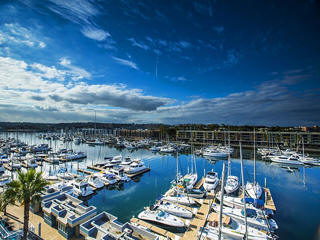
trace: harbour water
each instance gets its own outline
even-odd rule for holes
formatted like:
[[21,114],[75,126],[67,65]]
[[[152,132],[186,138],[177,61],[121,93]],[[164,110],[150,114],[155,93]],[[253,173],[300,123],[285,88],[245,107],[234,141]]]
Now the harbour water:
[[[176,177],[177,167],[176,159],[174,155],[170,154],[165,155],[151,152],[145,149],[130,151],[125,149],[121,150],[108,146],[89,146],[86,144],[75,145],[72,143],[64,143],[60,141],[48,141],[38,139],[34,133],[19,133],[19,139],[29,144],[48,143],[53,149],[57,148],[71,148],[77,151],[82,151],[87,153],[87,158],[79,162],[70,162],[54,167],[47,163],[42,166],[43,171],[54,171],[63,166],[67,167],[68,171],[76,173],[78,168],[86,168],[86,166],[103,161],[104,157],[117,155],[121,153],[124,156],[130,156],[140,158],[151,168],[150,172],[145,173],[141,176],[135,178],[130,182],[110,189],[104,188],[86,200],[87,204],[96,206],[99,212],[106,211],[118,217],[119,221],[126,222],[133,216],[137,216],[142,211],[144,207],[153,203],[156,199],[167,191],[170,186],[170,182]],[[291,168],[272,164],[261,161],[257,161],[257,179],[262,187],[266,178],[268,187],[270,188],[277,210],[275,217],[279,227],[278,236],[282,239],[298,240],[303,239],[320,239],[320,167],[305,167]],[[197,171],[199,178],[203,176],[204,172],[212,169],[220,174],[222,169],[223,160],[215,161],[210,161],[201,157],[196,157]],[[244,169],[245,179],[252,181],[253,177],[253,154],[251,150],[244,150]],[[189,170],[191,171],[191,154],[179,154],[178,160],[180,173],[185,173]],[[231,168],[232,174],[240,177],[240,163],[238,151],[235,151],[232,159]],[[9,136],[16,137],[15,133],[1,135],[5,137]]]

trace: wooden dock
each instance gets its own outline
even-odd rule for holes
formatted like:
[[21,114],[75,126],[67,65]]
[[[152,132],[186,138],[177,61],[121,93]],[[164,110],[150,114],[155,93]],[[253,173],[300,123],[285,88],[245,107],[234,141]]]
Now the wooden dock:
[[263,207],[267,208],[272,209],[270,210],[276,211],[276,207],[274,202],[269,188],[264,188],[265,196],[265,206]]
[[127,172],[127,176],[131,178],[132,177],[134,177],[142,174],[151,170],[149,169],[151,168],[147,168],[143,170],[132,174],[128,174]]
[[99,171],[104,171],[104,169],[93,165],[94,166],[87,166],[87,168],[92,170]]
[[205,180],[205,179],[203,176],[196,184],[194,187],[196,189],[200,189],[202,187]]
[[183,239],[187,240],[192,239],[197,239],[197,235],[199,230],[200,230],[200,227],[204,227],[205,224],[207,219],[207,216],[210,210],[210,206],[215,197],[215,194],[211,193],[209,193],[207,197],[203,202],[200,208],[192,221],[191,221],[189,229],[186,231],[182,238]]
[[151,231],[157,234],[161,235],[165,237],[169,237],[171,239],[178,239],[179,237],[179,236],[171,232],[166,230],[153,225],[146,222],[133,217],[134,218],[131,218],[130,222],[135,223],[148,228]]
[[85,169],[78,169],[77,171],[82,173],[90,175],[94,173],[93,172]]

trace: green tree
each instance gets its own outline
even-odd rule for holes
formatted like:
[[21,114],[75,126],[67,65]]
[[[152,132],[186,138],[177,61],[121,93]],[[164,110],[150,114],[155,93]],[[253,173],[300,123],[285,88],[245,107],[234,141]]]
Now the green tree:
[[34,169],[30,169],[25,173],[18,171],[18,175],[17,180],[13,180],[13,181],[7,184],[7,188],[3,194],[9,201],[9,205],[12,201],[16,201],[23,205],[24,205],[24,217],[23,236],[23,240],[27,239],[28,228],[29,224],[29,211],[31,203],[35,203],[36,201],[40,201],[40,197],[45,188],[49,183],[49,182],[42,178],[42,172],[38,173]]

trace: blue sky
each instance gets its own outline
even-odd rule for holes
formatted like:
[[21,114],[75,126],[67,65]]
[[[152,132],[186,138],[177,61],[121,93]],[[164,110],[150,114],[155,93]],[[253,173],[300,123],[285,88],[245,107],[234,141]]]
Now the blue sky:
[[135,1],[123,0],[111,1],[75,0],[71,1],[61,0],[39,1],[26,0],[22,1],[0,1],[0,121],[60,122],[83,121],[93,121],[95,111],[100,122],[170,123],[213,123],[269,125],[319,125],[320,113],[320,10],[320,4],[315,1],[227,1],[198,0],[194,1]]

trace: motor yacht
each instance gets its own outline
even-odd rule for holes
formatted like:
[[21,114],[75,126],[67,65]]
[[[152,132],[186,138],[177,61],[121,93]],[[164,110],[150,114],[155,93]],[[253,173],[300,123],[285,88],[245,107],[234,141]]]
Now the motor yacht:
[[183,221],[169,213],[159,210],[151,211],[153,210],[147,209],[143,211],[138,215],[138,218],[142,220],[151,222],[162,225],[171,227],[175,227],[180,228],[185,227],[185,225]]
[[210,191],[215,190],[219,183],[218,173],[214,172],[215,171],[211,171],[206,174],[205,180],[203,184],[203,186],[206,191]]

